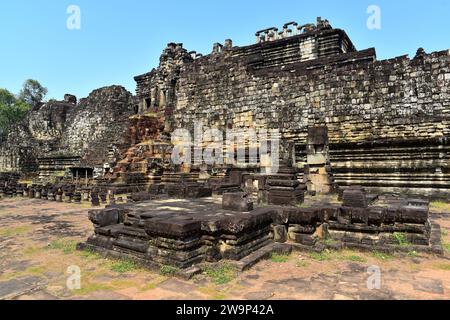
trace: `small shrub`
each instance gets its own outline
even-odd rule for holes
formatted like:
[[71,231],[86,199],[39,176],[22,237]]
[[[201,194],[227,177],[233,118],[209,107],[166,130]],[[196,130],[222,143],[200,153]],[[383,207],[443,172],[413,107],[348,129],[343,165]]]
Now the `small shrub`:
[[399,246],[409,246],[410,244],[405,233],[401,233],[397,232],[393,234],[393,237]]

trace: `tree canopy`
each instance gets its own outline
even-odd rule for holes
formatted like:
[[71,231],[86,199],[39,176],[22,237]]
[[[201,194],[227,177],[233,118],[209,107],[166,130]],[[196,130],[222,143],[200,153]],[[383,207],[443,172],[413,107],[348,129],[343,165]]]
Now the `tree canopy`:
[[24,119],[28,112],[34,107],[38,106],[43,100],[47,93],[47,89],[41,85],[38,81],[30,79],[25,82],[21,91],[17,96],[6,89],[0,88],[0,139],[4,139],[7,134],[11,129],[15,125]]
[[48,92],[47,88],[43,87],[38,81],[31,79],[29,79],[25,81],[25,82],[22,89],[19,94],[19,99],[23,101],[33,107],[35,107],[40,103],[41,103]]
[[0,136],[3,138],[13,125],[21,121],[27,114],[31,107],[30,105],[21,100],[16,98],[12,93],[5,89],[0,89]]

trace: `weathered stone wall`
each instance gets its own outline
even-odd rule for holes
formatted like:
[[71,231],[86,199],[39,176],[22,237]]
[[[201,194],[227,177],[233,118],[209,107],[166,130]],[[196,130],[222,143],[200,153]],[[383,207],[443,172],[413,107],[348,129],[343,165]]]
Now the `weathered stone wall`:
[[[40,169],[47,175],[61,171],[68,166],[77,165],[93,167],[102,167],[104,162],[108,160],[111,149],[119,149],[127,147],[130,142],[127,134],[129,117],[134,113],[133,106],[133,96],[122,87],[118,86],[112,86],[99,89],[92,92],[87,98],[83,99],[77,104],[68,101],[58,102],[52,101],[31,112],[26,119],[9,133],[7,140],[2,143],[0,150],[0,172],[14,171],[24,173],[34,173]],[[39,168],[39,159],[41,159],[42,168]]]
[[449,136],[448,124],[450,108],[450,96],[448,90],[450,82],[450,55],[448,51],[438,52],[413,60],[404,57],[383,61],[376,61],[374,49],[356,53],[343,54],[330,58],[303,63],[288,64],[283,67],[268,68],[255,70],[248,67],[246,59],[225,54],[205,57],[182,67],[177,94],[178,101],[175,116],[176,122],[181,126],[191,125],[198,119],[206,125],[226,128],[227,121],[232,121],[235,127],[268,127],[281,129],[285,138],[293,139],[300,144],[305,144],[308,126],[327,123],[331,143],[379,141],[406,138],[425,139]]
[[302,168],[306,157],[306,141],[308,128],[317,125],[327,125],[329,132],[331,162],[338,183],[342,185],[357,184],[387,191],[408,191],[425,195],[448,195],[450,186],[449,147],[448,143],[450,111],[450,52],[445,51],[426,54],[420,51],[413,60],[405,56],[377,62],[374,49],[345,53],[338,53],[322,58],[305,61],[295,61],[281,51],[272,50],[271,63],[265,61],[264,52],[277,46],[284,48],[292,39],[285,40],[259,44],[260,49],[237,48],[217,54],[209,55],[183,65],[179,77],[176,95],[177,101],[174,117],[174,127],[192,128],[195,121],[201,121],[204,126],[215,127],[224,130],[228,127],[241,128],[279,128],[284,139],[296,143],[298,167]]

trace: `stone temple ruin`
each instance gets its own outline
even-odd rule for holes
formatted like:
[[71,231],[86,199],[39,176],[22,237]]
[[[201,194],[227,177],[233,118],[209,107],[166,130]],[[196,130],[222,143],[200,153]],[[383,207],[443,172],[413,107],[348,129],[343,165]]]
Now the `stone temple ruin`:
[[[214,44],[212,53],[207,55],[187,51],[182,44],[170,43],[161,55],[159,66],[147,73],[135,77],[137,88],[135,96],[118,85],[99,89],[79,101],[73,95],[66,95],[63,101],[51,101],[32,110],[22,124],[10,132],[0,149],[0,196],[5,197],[17,196],[75,203],[91,202],[94,207],[103,204],[107,207],[90,211],[89,218],[95,226],[95,233],[80,246],[115,256],[132,258],[150,266],[163,264],[186,268],[201,263],[227,259],[239,261],[245,266],[269,250],[289,250],[293,248],[319,250],[329,247],[352,247],[364,249],[401,250],[396,241],[399,234],[416,250],[442,253],[439,226],[430,224],[428,199],[448,198],[450,194],[449,130],[450,110],[450,50],[428,54],[421,48],[411,60],[407,55],[379,62],[374,49],[357,50],[345,31],[332,28],[328,21],[318,18],[316,24],[287,23],[282,29],[271,28],[256,32],[256,44],[240,47],[234,46],[231,40]],[[279,169],[272,173],[268,160],[261,156],[252,157],[249,148],[262,149],[262,142],[246,139],[232,145],[233,151],[242,151],[247,162],[206,163],[197,157],[212,140],[190,146],[195,162],[174,163],[172,157],[178,142],[172,133],[181,127],[193,133],[200,124],[204,129],[231,130],[279,130]],[[317,201],[309,205],[304,200],[337,193],[340,203]]]

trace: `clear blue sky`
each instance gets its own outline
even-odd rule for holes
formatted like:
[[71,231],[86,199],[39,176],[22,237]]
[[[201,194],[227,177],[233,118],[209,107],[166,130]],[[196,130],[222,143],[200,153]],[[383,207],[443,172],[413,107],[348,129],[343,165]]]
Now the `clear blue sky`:
[[[0,0],[0,88],[6,88],[14,93],[18,92],[24,80],[31,78],[38,80],[50,90],[47,98],[61,99],[64,93],[74,93],[80,98],[88,95],[92,90],[106,85],[121,84],[134,93],[135,87],[133,76],[144,73],[157,66],[161,52],[169,42],[182,42],[188,50],[195,50],[204,54],[210,53],[214,42],[222,42],[227,38],[233,39],[235,45],[253,44],[255,31],[267,27],[276,26],[280,27],[286,22],[294,20],[303,23],[314,22],[317,15],[330,20],[333,27],[345,29],[358,49],[376,47],[379,59],[415,53],[418,47],[424,47],[427,52],[450,49],[450,0],[319,0],[293,0],[283,1],[269,0],[172,0],[168,1],[142,0]],[[365,26],[369,15],[365,12],[371,3],[381,7],[381,30],[370,30]],[[81,30],[67,30],[67,7],[72,4],[77,5],[81,8]]]

